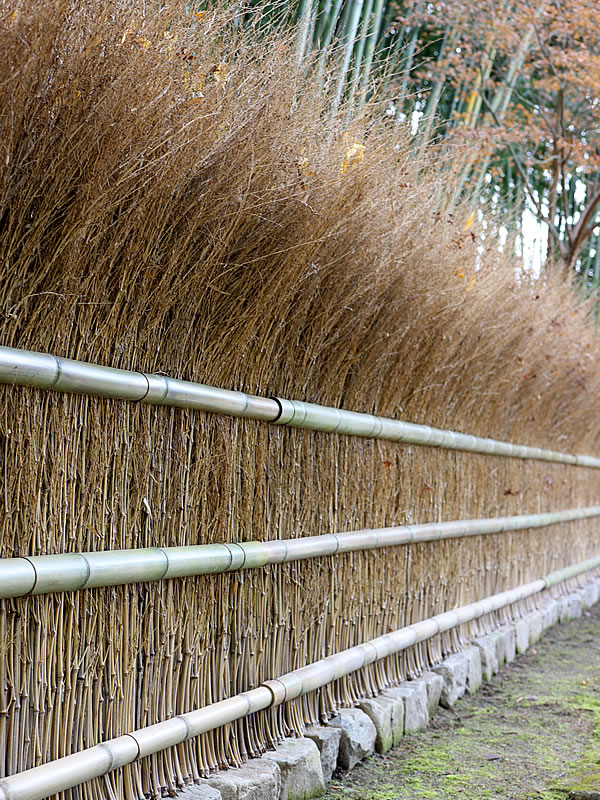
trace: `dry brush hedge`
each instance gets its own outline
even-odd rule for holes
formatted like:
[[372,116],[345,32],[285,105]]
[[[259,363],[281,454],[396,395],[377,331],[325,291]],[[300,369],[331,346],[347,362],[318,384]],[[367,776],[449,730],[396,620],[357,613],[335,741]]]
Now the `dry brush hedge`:
[[[186,12],[175,5],[152,9],[140,3],[7,2],[0,4],[0,340],[2,344],[189,379],[266,395],[299,398],[557,450],[598,455],[598,375],[593,372],[600,346],[570,290],[554,275],[532,283],[484,235],[471,236],[468,207],[447,218],[437,212],[440,182],[433,152],[430,164],[410,161],[402,132],[369,110],[348,129],[341,115],[331,119],[308,71],[296,71],[286,37],[261,39],[232,25],[233,11]],[[307,432],[207,414],[19,388],[1,387],[0,556],[291,537],[396,524],[554,510],[598,503],[594,470]],[[537,530],[358,553],[238,573],[5,601],[0,606],[0,774],[9,774],[253,687],[261,681],[416,620],[514,586],[598,552],[594,520]],[[418,670],[491,621],[483,621],[378,664],[312,695],[210,734],[65,794],[77,799],[158,797],[216,767],[237,762],[338,707]]]

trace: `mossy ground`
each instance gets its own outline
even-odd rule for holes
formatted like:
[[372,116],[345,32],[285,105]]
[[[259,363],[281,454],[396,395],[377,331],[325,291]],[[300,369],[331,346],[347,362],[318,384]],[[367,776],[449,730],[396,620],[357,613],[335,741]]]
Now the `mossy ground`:
[[499,672],[492,683],[484,685],[476,695],[462,699],[453,712],[440,709],[428,730],[405,738],[400,746],[384,756],[375,756],[360,764],[349,776],[335,778],[327,796],[328,800],[448,800],[453,797],[468,800],[563,800],[571,789],[600,789],[600,609],[599,604],[581,619],[552,629],[538,645]]

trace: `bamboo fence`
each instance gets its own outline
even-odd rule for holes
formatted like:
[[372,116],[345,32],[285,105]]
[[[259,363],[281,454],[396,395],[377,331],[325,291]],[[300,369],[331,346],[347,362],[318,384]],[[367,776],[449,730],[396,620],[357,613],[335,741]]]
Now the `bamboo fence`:
[[[130,400],[48,390],[25,385],[0,386],[0,560],[18,559],[28,576],[41,558],[93,554],[97,564],[111,552],[224,546],[239,559],[256,542],[292,552],[314,536],[376,540],[373,531],[589,509],[599,504],[597,470],[578,462],[575,454],[599,455],[600,342],[589,322],[589,307],[578,302],[557,271],[532,280],[497,243],[493,229],[479,229],[468,203],[442,215],[439,200],[448,189],[434,150],[411,157],[408,132],[368,109],[348,123],[346,109],[332,114],[329,98],[297,61],[296,43],[242,32],[232,5],[192,15],[188,4],[161,4],[159,14],[140,1],[8,0],[0,10],[0,338],[4,358],[16,349],[40,353],[49,386],[66,388],[74,360],[135,375]],[[10,776],[261,687],[263,683],[408,626],[520,586],[598,554],[597,521],[591,516],[547,525],[347,551],[213,574],[76,589],[80,585],[0,600],[0,777]],[[58,800],[137,800],[165,796],[215,769],[235,765],[341,708],[419,672],[478,632],[491,628],[539,602],[534,594],[384,657],[288,702],[260,710],[73,788],[55,792]],[[223,387],[238,411],[251,401],[276,423],[201,411],[212,387]],[[534,458],[505,457],[488,451],[492,438],[512,457],[512,442]],[[170,387],[179,407],[141,401],[162,398]],[[342,435],[349,421],[362,424],[362,436]],[[565,462],[539,459],[540,451],[566,454]]]
[[569,579],[588,573],[600,566],[600,555],[581,564],[576,564],[530,583],[465,606],[435,616],[343,651],[274,679],[268,680],[256,688],[200,709],[158,723],[150,727],[133,732],[4,780],[0,779],[0,800],[43,800],[56,792],[76,786],[84,781],[105,775],[119,768],[232,722],[307,694],[361,668],[453,628],[513,604]]
[[[72,643],[61,640],[58,621],[47,642],[39,627],[26,633],[40,643],[55,644],[55,649],[33,651],[28,679],[29,692],[44,690],[51,699],[47,707],[42,700],[43,715],[17,714],[20,708],[5,695],[5,720],[13,742],[4,735],[5,755],[15,757],[20,735],[30,742],[32,716],[34,733],[43,731],[48,738],[54,734],[42,725],[50,723],[63,739],[65,750],[43,750],[40,742],[36,761],[21,759],[15,768],[5,768],[5,774],[15,776],[0,783],[7,798],[40,798],[49,796],[102,797],[103,791],[94,779],[105,774],[109,792],[124,793],[125,798],[139,798],[152,785],[154,793],[173,790],[218,767],[238,763],[245,757],[256,754],[288,733],[301,733],[306,725],[329,716],[338,706],[352,704],[358,697],[373,694],[408,675],[415,675],[474,635],[523,610],[534,595],[558,581],[555,574],[512,591],[510,580],[536,567],[528,555],[531,543],[546,550],[537,530],[546,527],[546,543],[552,542],[551,562],[562,567],[572,562],[572,553],[566,548],[557,562],[555,527],[558,523],[572,529],[600,514],[600,507],[594,506],[530,514],[395,526],[285,539],[96,551],[47,555],[26,555],[0,560],[1,593],[26,609],[42,601],[46,608],[72,608],[68,630],[81,630],[83,620],[93,623],[77,646],[90,656],[90,642],[99,641],[109,598],[105,596],[102,611],[97,607],[98,596],[89,604],[69,592],[88,586],[91,597],[109,590],[122,592],[127,606],[112,607],[111,620],[125,622],[117,647],[131,646],[129,625],[145,621],[143,607],[133,618],[131,598],[146,596],[145,605],[152,613],[152,631],[161,623],[171,626],[170,652],[164,649],[170,639],[154,639],[154,652],[140,648],[130,670],[136,680],[130,692],[119,691],[106,703],[104,670],[89,684],[94,693],[83,696],[88,724],[87,736],[65,737],[65,727],[81,725],[82,695],[72,695],[84,688],[90,678],[79,669],[71,685],[40,675],[39,668],[53,658],[61,667]],[[433,547],[442,548],[451,541],[461,550],[460,570],[464,570],[465,543],[470,540],[478,541],[477,553],[486,553],[488,541],[496,540],[496,547],[505,552],[507,541],[517,562],[505,575],[509,585],[495,599],[460,604],[462,598],[489,597],[491,586],[498,587],[499,563],[487,567],[494,580],[479,581],[479,595],[473,595],[475,570],[471,569],[470,584],[442,598],[424,592]],[[218,589],[211,594],[209,603],[234,615],[238,630],[216,624],[215,618],[204,628],[205,640],[221,659],[220,670],[235,656],[237,680],[222,681],[219,690],[198,696],[203,666],[206,682],[217,665],[206,659],[205,644],[196,640],[185,654],[181,647],[198,628],[188,615],[181,621],[180,612],[203,601],[200,585],[187,596],[179,593],[192,577],[219,583],[234,571],[233,597],[219,599]],[[42,387],[107,395],[102,386],[103,370],[93,365],[94,380],[57,386],[56,375],[38,377],[41,356],[0,348],[0,365],[5,354],[11,365],[3,368],[0,378],[12,384],[39,382]],[[335,584],[343,571],[352,576],[358,566],[360,580],[375,574],[377,583],[385,585],[391,565],[405,562],[404,598],[410,598],[415,556],[422,589],[412,596],[415,607],[405,606],[399,614],[398,589],[387,588],[388,595],[370,601],[360,592],[342,592]],[[312,606],[307,614],[283,596],[295,587],[305,608],[309,599],[302,574],[307,572],[312,578],[325,572],[320,599],[327,612]],[[493,450],[494,441],[487,439],[488,457],[502,463],[518,464],[519,445]],[[549,453],[553,469],[584,469],[595,466],[593,458],[565,460],[560,453]],[[249,407],[245,401],[232,404],[228,395],[222,407],[214,399],[221,390],[212,389],[211,410],[235,415]],[[310,679],[297,694],[273,689],[297,678],[312,663]],[[121,710],[114,753],[106,723],[117,702]],[[175,679],[170,705],[155,706],[153,716],[147,715],[152,702]],[[117,687],[130,677],[122,660],[113,666],[112,679]],[[597,557],[560,576],[565,581],[597,566]],[[141,718],[150,725],[150,745],[144,745],[147,725],[134,725],[140,718],[140,689],[147,714]],[[529,468],[546,453],[531,447],[519,457],[528,460]],[[15,656],[13,639],[5,653],[9,686]],[[100,728],[89,730],[89,720],[105,708],[109,713]],[[370,552],[385,547],[385,559],[378,558],[378,575],[368,561]],[[360,609],[359,624],[345,612],[341,597]],[[235,597],[241,596],[247,581],[255,591],[245,595],[245,613],[236,608]],[[189,694],[181,709],[182,675],[197,689]],[[196,715],[213,720],[207,727],[204,722],[191,726],[177,721]],[[168,577],[181,579],[154,592],[151,582]],[[472,448],[478,444],[476,437],[467,437],[471,443],[470,453],[456,453],[457,457],[483,458]],[[431,449],[446,453],[449,441],[462,441],[440,437]],[[283,585],[272,571],[275,566],[289,571]],[[381,649],[372,643],[389,639],[399,645]],[[213,708],[234,708],[232,717],[213,713]],[[242,697],[258,695],[263,699],[242,701],[231,687],[240,688]],[[528,531],[520,550],[515,549],[515,536]],[[262,620],[253,615],[261,608],[256,587],[262,587]],[[290,677],[273,679],[282,672],[281,664],[291,668]],[[165,602],[180,597],[168,611],[173,615],[165,619]],[[71,710],[65,725],[65,704],[58,698],[69,698]],[[400,621],[412,620],[393,635],[381,632],[397,629]],[[595,536],[589,537],[589,552],[597,552]],[[432,614],[437,608],[448,609],[459,605],[458,611]],[[30,367],[18,375],[14,367],[19,362]],[[335,431],[312,433],[308,431],[303,436],[328,436]],[[112,370],[109,391],[115,394],[115,374]],[[274,648],[268,656],[264,651],[270,637]],[[432,446],[429,427],[422,443]],[[273,584],[279,583],[279,597],[272,598]],[[394,549],[400,545],[407,551],[407,559]],[[348,637],[348,623],[353,619],[355,631]],[[75,617],[87,606],[89,610],[82,620]],[[155,673],[157,654],[163,670]],[[141,399],[134,393],[123,404]],[[397,584],[401,572],[388,576]],[[154,755],[150,760],[137,760],[139,755]],[[376,653],[376,658],[364,658],[367,651]],[[106,742],[100,748],[89,750],[97,742]],[[383,428],[370,426],[372,435]],[[449,620],[445,626],[431,620]],[[335,669],[337,662],[350,668]],[[13,387],[12,392],[32,390]],[[356,662],[354,652],[364,654]],[[22,728],[14,728],[15,716]],[[307,615],[313,622],[307,630]],[[225,631],[231,637],[222,642]],[[123,718],[131,725],[123,728]],[[538,563],[550,563],[542,557]]]

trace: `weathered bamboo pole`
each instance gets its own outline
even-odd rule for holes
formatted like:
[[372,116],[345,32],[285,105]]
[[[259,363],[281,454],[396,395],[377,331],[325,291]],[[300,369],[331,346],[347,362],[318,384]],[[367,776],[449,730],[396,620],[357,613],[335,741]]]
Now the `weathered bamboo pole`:
[[307,429],[501,456],[556,462],[600,469],[600,458],[563,453],[481,437],[373,415],[280,398],[267,398],[158,375],[112,368],[35,352],[0,346],[0,383],[31,386],[39,388],[214,412]]
[[118,768],[261,710],[284,703],[322,687],[365,666],[453,628],[510,605],[600,566],[600,555],[586,561],[558,571],[532,582],[415,623],[330,656],[262,684],[256,688],[221,701],[132,732],[79,752],[0,780],[0,800],[43,800],[51,795],[104,775]]
[[367,529],[293,539],[150,548],[20,557],[0,559],[0,599],[136,583],[206,574],[214,574],[345,553],[394,546],[544,527],[560,523],[600,516],[600,505],[560,511],[492,518],[460,520],[437,523],[427,523],[375,529]]

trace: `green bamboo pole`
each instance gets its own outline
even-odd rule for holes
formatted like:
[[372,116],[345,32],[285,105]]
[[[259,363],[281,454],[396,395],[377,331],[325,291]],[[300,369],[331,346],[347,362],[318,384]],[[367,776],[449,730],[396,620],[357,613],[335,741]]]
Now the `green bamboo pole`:
[[[413,153],[418,154],[429,142],[431,131],[441,96],[445,86],[445,77],[436,80],[431,88],[421,120],[420,119],[413,149]],[[446,28],[437,61],[439,65],[445,56],[447,47],[452,47],[457,35],[456,31]]]
[[335,113],[342,101],[345,87],[348,81],[349,69],[356,41],[364,0],[351,0],[350,12],[348,22],[343,34],[343,39],[345,43],[342,52],[342,58],[338,73],[338,76],[335,93],[332,105],[332,113]]
[[153,374],[118,369],[0,345],[0,383],[28,386],[59,391],[220,413],[304,429],[371,438],[507,457],[540,460],[600,469],[600,458],[584,455],[567,454],[526,445],[521,445],[379,416],[281,398],[268,398]]
[[0,560],[0,599],[129,584],[235,571],[322,557],[389,547],[538,528],[600,516],[600,505],[559,511],[492,518],[461,520],[360,530],[282,540],[258,541],[170,547],[159,547],[9,558]]
[[329,21],[332,8],[332,0],[325,0],[323,7],[319,10],[315,24],[313,34],[313,42],[315,47],[321,49],[321,38],[326,25]]
[[319,46],[321,49],[321,54],[319,58],[317,69],[317,81],[320,86],[323,82],[323,78],[327,61],[330,56],[329,51],[342,6],[343,0],[336,0],[331,12],[325,19],[325,24],[319,36]]
[[309,32],[314,22],[313,15],[313,0],[301,0],[298,16],[298,27],[296,41],[296,59],[298,66],[303,62],[305,55],[309,36]]
[[383,25],[383,16],[385,5],[385,0],[376,0],[374,6],[373,17],[371,23],[370,30],[366,45],[360,81],[360,97],[359,104],[361,108],[364,105],[370,81],[376,44]]
[[[420,29],[419,27],[415,27],[411,35],[408,46],[403,54],[401,63],[402,71],[402,81],[397,96],[395,118],[396,122],[400,122],[404,102],[408,94],[408,85],[410,78],[410,74],[413,67],[414,57]],[[391,66],[396,62],[392,59]]]
[[358,89],[363,65],[363,59],[369,31],[369,27],[372,9],[374,0],[367,0],[363,10],[360,28],[360,33],[354,49],[353,58],[353,64],[351,72],[350,85],[350,89],[348,99],[348,119],[351,117],[354,107],[356,93]]
[[[394,6],[386,0],[383,0],[378,29],[375,33],[374,41],[375,45],[374,52],[377,57],[378,65],[377,73],[379,73],[382,65],[384,64],[391,49],[391,36],[387,38],[388,30],[391,34],[392,21],[396,10]],[[378,4],[376,1],[376,9]]]
[[593,272],[593,284],[594,288],[598,288],[600,285],[600,232],[596,237],[596,244],[594,261]]
[[[503,117],[510,103],[518,75],[524,63],[535,30],[533,26],[526,33],[510,63],[503,83],[496,91],[490,102],[490,106],[493,112],[499,119]],[[474,192],[475,198],[479,196],[491,160],[491,156],[485,156],[478,169],[478,176]],[[466,174],[454,196],[452,206],[456,203],[466,177]]]

